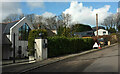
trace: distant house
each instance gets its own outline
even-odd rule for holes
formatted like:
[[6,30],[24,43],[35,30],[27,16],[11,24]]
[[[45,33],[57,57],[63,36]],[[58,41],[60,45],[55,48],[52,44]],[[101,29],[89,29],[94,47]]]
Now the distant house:
[[[76,32],[75,31],[74,36],[85,37],[89,37],[96,36],[97,34],[96,27],[92,27],[93,30],[89,31],[80,32]],[[100,36],[104,35],[108,35],[108,31],[106,30],[105,29],[103,26],[98,26],[98,34]]]
[[83,32],[76,32],[75,31],[74,36],[83,37],[90,37],[95,36],[93,31],[87,31]]
[[47,31],[48,36],[53,36],[57,34],[57,30],[54,28],[50,28],[46,25],[40,25],[39,23],[38,28],[39,29],[46,29]]
[[[108,31],[106,30],[105,29],[103,26],[98,26],[98,35],[100,36],[104,35],[108,35]],[[92,28],[96,37],[97,33],[96,27],[95,27]]]
[[[98,32],[98,34],[99,36],[108,35],[108,31],[103,29],[99,29]],[[97,36],[97,31],[94,31],[95,36]]]
[[[98,29],[104,29],[105,31],[105,27],[101,26],[98,26]],[[96,27],[92,27],[92,30],[95,31],[96,31]]]
[[28,56],[26,49],[28,48],[28,37],[30,30],[34,29],[34,28],[31,23],[31,22],[26,19],[28,18],[23,17],[25,18],[23,18],[20,20],[12,22],[6,23],[0,23],[1,26],[2,24],[2,59],[8,59],[13,56],[12,50],[13,48],[13,36],[15,33],[15,52],[16,50],[15,55],[18,56],[18,51],[21,50],[21,54],[23,57]]
[[57,33],[57,27],[55,26],[51,26],[50,29],[47,25],[46,27],[50,30],[56,35]]

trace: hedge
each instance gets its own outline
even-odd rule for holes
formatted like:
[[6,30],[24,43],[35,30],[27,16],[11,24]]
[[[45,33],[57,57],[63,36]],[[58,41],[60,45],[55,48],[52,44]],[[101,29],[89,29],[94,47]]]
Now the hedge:
[[42,33],[43,34],[43,38],[46,38],[47,36],[47,31],[44,29],[33,29],[35,30],[31,30],[29,34],[28,41],[28,55],[34,55],[35,50],[34,47],[34,42],[35,38],[38,38],[39,37],[39,33]]
[[38,37],[39,37],[39,33],[43,33],[44,34],[44,38],[47,38],[48,40],[48,57],[54,57],[68,54],[75,53],[87,50],[92,49],[94,42],[95,41],[91,38],[80,38],[74,37],[70,38],[61,36],[47,37],[47,31],[44,29],[38,29],[34,30],[31,30],[29,34],[28,41],[28,54],[30,55],[34,55],[35,50],[34,47],[34,39]]
[[94,42],[95,41],[91,38],[77,38],[73,37],[75,38],[71,38],[63,37],[56,36],[54,37],[48,37],[48,57],[54,57],[68,54],[75,53],[87,50],[92,49]]

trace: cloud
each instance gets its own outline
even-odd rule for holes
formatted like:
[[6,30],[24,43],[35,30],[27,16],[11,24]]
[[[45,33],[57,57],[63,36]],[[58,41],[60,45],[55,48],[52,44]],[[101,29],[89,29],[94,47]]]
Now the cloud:
[[71,1],[70,7],[63,12],[63,13],[68,14],[70,14],[72,19],[71,18],[72,23],[81,23],[86,24],[95,25],[96,16],[96,12],[98,14],[99,18],[98,17],[99,21],[98,23],[101,24],[106,17],[112,13],[108,12],[110,8],[110,5],[106,5],[101,8],[95,9],[91,6],[92,7],[87,7],[83,6],[83,3],[78,3],[77,1],[73,1],[72,3]]
[[46,12],[41,15],[46,18],[54,17],[56,15],[50,12]]
[[1,10],[0,14],[2,14],[0,17],[0,21],[1,21],[7,17],[8,15],[13,14],[21,14],[22,12],[22,8],[21,10],[19,2],[4,2],[0,3],[1,4],[0,7],[2,11]]
[[44,2],[38,2],[36,1],[40,1],[38,0],[33,1],[35,0],[28,1],[30,0],[26,0],[27,4],[31,9],[32,10],[36,8],[44,8]]

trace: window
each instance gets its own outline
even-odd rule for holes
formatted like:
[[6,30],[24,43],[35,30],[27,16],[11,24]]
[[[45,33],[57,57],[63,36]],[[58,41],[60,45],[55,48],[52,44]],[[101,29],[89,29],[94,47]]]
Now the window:
[[28,40],[28,36],[30,31],[30,29],[29,27],[26,22],[24,25],[19,28],[19,40]]
[[107,34],[106,33],[106,31],[103,31],[103,35]]

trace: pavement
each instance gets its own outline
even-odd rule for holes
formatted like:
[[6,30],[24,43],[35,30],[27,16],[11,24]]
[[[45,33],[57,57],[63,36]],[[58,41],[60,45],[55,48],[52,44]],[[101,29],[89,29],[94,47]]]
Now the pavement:
[[[49,58],[45,60],[32,63],[27,62],[15,64],[5,65],[2,66],[3,70],[3,72],[16,72],[23,73],[31,70],[36,69],[40,67],[48,65],[53,63],[58,62],[62,60],[66,60],[65,59],[74,57],[86,54],[97,51],[107,48],[117,45],[117,43],[113,44],[109,46],[105,46],[104,48],[100,49],[94,49],[80,53],[67,55],[68,56],[57,57],[53,58]],[[11,68],[10,69],[10,67],[11,67]],[[17,68],[16,69],[16,67],[17,67]]]
[[[14,60],[2,60],[2,64],[3,66],[7,65],[14,64],[13,61]],[[17,59],[16,61],[15,59],[15,64],[23,63],[24,62],[28,62],[30,60],[28,59]]]

